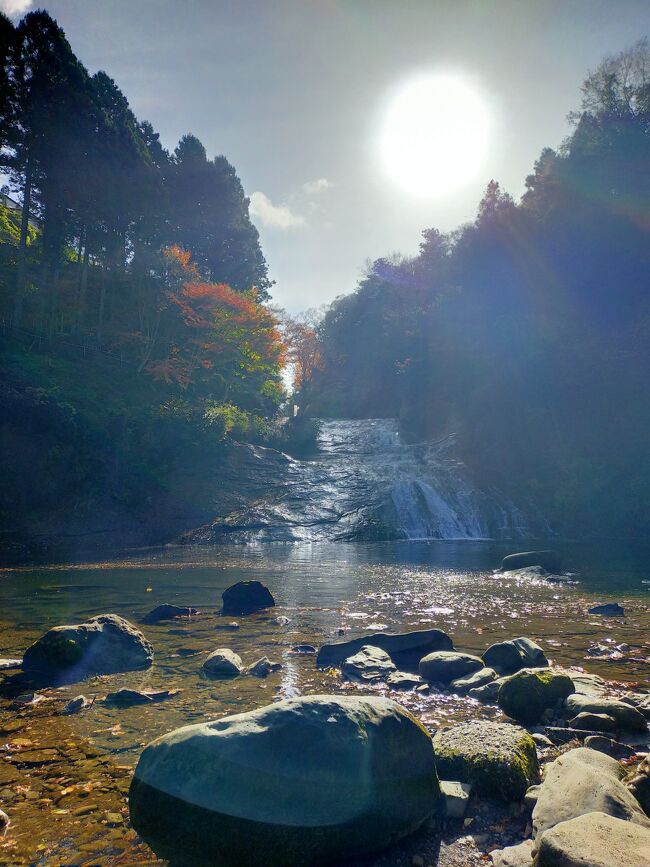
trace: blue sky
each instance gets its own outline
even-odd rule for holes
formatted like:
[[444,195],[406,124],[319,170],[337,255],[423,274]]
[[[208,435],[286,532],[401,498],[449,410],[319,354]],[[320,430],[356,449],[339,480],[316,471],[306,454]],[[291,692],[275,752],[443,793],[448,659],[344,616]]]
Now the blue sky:
[[[222,153],[234,164],[247,191],[275,286],[273,300],[294,311],[319,305],[353,289],[366,261],[395,252],[412,253],[417,249],[421,229],[434,226],[447,231],[472,218],[487,182],[494,177],[517,198],[542,146],[557,146],[569,130],[565,115],[579,105],[581,81],[605,54],[617,52],[650,33],[650,3],[643,0],[346,0],[53,0],[41,4],[60,22],[74,49],[91,72],[104,68],[125,92],[137,116],[151,121],[170,150],[186,131],[200,136],[210,156]],[[386,174],[379,157],[379,130],[391,94],[414,76],[428,72],[458,75],[482,96],[491,117],[488,147],[480,173],[452,193],[436,198],[417,198],[401,190]],[[36,5],[26,0],[0,0],[0,7],[16,16]]]

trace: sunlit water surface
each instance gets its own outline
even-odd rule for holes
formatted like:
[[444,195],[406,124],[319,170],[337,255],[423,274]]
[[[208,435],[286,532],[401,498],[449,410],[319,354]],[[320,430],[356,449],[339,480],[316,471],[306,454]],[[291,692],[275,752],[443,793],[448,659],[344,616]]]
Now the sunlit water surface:
[[[566,585],[514,577],[492,572],[508,549],[495,543],[465,541],[360,545],[335,544],[210,548],[176,548],[135,553],[127,559],[103,563],[0,570],[0,656],[16,657],[48,627],[111,612],[136,621],[160,602],[194,606],[203,612],[195,618],[142,627],[156,650],[152,669],[99,678],[54,690],[41,690],[42,702],[22,707],[8,697],[0,699],[1,719],[0,805],[11,815],[13,824],[0,847],[1,863],[114,864],[157,863],[127,824],[126,796],[131,770],[144,743],[180,725],[252,709],[282,697],[321,692],[358,691],[361,686],[344,683],[335,671],[316,671],[314,656],[292,654],[295,643],[320,644],[370,631],[439,627],[450,633],[458,649],[478,654],[495,641],[524,634],[538,640],[555,663],[580,667],[609,679],[647,685],[650,668],[650,559],[645,552],[599,550],[592,546],[563,546],[567,566],[580,571],[580,583]],[[431,728],[473,716],[499,717],[498,709],[454,696],[393,693]],[[201,660],[216,647],[230,647],[248,664],[265,655],[282,663],[282,670],[263,681],[247,675],[232,681],[208,681],[201,676]],[[222,590],[235,581],[254,578],[267,584],[276,598],[276,609],[242,618],[219,617]],[[102,697],[119,687],[180,689],[179,694],[164,702],[121,709],[107,706]],[[615,663],[586,656],[593,642],[631,645],[629,658]],[[618,600],[626,609],[626,617],[607,619],[586,613],[590,604]],[[92,708],[71,717],[59,714],[64,702],[81,692],[96,700]],[[240,629],[227,628],[234,618]]]

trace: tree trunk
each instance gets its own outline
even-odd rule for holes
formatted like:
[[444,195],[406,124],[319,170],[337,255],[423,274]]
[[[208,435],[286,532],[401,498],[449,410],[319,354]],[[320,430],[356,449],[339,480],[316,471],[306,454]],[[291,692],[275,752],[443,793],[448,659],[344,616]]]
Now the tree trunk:
[[13,315],[13,327],[16,331],[21,327],[23,315],[27,264],[27,243],[31,202],[32,180],[31,162],[27,161],[21,218],[21,227],[19,243],[17,276]]

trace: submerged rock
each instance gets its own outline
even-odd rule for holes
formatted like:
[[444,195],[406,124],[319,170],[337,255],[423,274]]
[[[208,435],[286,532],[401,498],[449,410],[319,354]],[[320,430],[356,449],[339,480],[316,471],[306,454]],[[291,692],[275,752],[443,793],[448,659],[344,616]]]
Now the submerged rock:
[[243,581],[235,584],[226,589],[222,594],[223,604],[222,615],[244,615],[275,606],[275,601],[269,589],[259,581]]
[[502,562],[501,571],[511,571],[525,568],[538,566],[551,573],[555,573],[560,572],[560,558],[556,551],[549,550],[533,551],[510,554],[503,558]]
[[153,660],[153,647],[138,629],[122,617],[108,614],[95,617],[85,623],[53,627],[26,650],[23,661],[23,669],[28,673],[40,676],[54,683],[78,681],[90,675],[107,674],[145,668],[151,665]]
[[505,714],[518,721],[530,724],[536,723],[541,717],[545,710],[551,708],[574,691],[574,684],[567,675],[543,670],[522,670],[504,680],[498,692],[497,702]]
[[542,835],[539,841],[535,867],[612,867],[617,864],[623,867],[648,867],[650,863],[650,830],[601,812],[590,813],[559,823]]
[[436,764],[441,779],[456,780],[472,784],[477,794],[490,797],[497,797],[507,801],[521,800],[529,787],[539,780],[539,767],[535,743],[526,731],[512,724],[487,721],[471,721],[437,732],[433,739]]
[[242,661],[239,655],[227,648],[219,648],[209,654],[203,663],[202,667],[205,674],[212,678],[227,678],[236,677],[242,673],[243,669]]
[[357,652],[363,645],[371,645],[385,651],[398,666],[406,668],[416,668],[422,658],[433,651],[453,649],[453,642],[447,634],[437,628],[403,633],[375,633],[351,640],[323,645],[318,652],[316,665],[321,668],[339,665],[343,660]]
[[91,706],[93,702],[85,697],[84,695],[79,695],[67,702],[63,709],[62,713],[66,715],[74,714]]
[[390,674],[396,671],[396,667],[387,653],[383,649],[368,645],[364,645],[356,654],[344,660],[341,666],[342,673],[349,679],[371,682],[385,679]]
[[158,855],[176,864],[225,865],[263,864],[272,867],[334,863],[383,848],[417,829],[433,814],[441,815],[442,805],[430,737],[424,728],[404,709],[386,698],[353,696],[312,696],[282,701],[252,712],[179,729],[153,742],[142,752],[131,784],[129,802],[132,825]]
[[315,654],[317,650],[315,646],[308,644],[297,644],[293,645],[290,652],[296,654]]
[[574,693],[569,695],[566,699],[567,710],[575,715],[585,712],[597,714],[603,714],[613,717],[617,722],[620,728],[632,731],[647,732],[647,723],[645,717],[638,709],[624,702],[610,699],[595,698]]
[[625,612],[622,606],[617,603],[609,603],[603,604],[596,605],[588,609],[588,613],[593,614],[598,614],[604,616],[624,616]]
[[143,616],[140,622],[143,624],[155,624],[162,621],[182,617],[194,616],[200,613],[197,609],[191,607],[179,606],[171,604],[161,604]]
[[109,693],[106,697],[106,703],[121,707],[126,707],[141,704],[146,704],[165,700],[178,694],[179,690],[145,690],[141,691],[128,688],[121,688],[115,692]]
[[638,802],[621,781],[626,771],[615,759],[591,749],[580,747],[565,753],[547,766],[532,816],[534,835],[537,843],[543,833],[558,824],[592,812],[601,812],[650,828],[650,820],[643,812]]
[[521,637],[514,639],[494,644],[482,655],[485,665],[493,668],[501,674],[510,674],[525,668],[548,666],[548,660],[543,650],[537,643],[526,637]]
[[447,684],[455,680],[467,677],[471,674],[484,668],[483,662],[479,657],[463,653],[451,651],[438,651],[429,654],[420,660],[419,673],[425,680]]

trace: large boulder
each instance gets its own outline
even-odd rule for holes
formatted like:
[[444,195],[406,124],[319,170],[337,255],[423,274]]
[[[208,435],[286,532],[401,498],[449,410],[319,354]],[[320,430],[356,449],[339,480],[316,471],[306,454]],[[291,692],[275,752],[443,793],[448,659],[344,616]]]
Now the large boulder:
[[505,572],[517,570],[529,567],[539,566],[549,573],[556,573],[560,571],[560,559],[558,553],[551,550],[521,552],[508,555],[502,559],[502,563],[501,570]]
[[177,865],[220,865],[226,867],[253,864],[279,867],[333,863],[383,848],[415,830],[432,815],[441,813],[442,805],[431,740],[423,726],[403,708],[386,698],[320,695],[286,700],[246,713],[179,729],[152,742],[143,752],[134,773],[129,796],[131,824],[159,856]]
[[451,651],[439,651],[429,654],[420,660],[419,667],[419,673],[427,681],[449,684],[455,680],[466,677],[474,672],[484,668],[482,660],[478,657],[468,654]]
[[523,799],[527,789],[539,780],[539,768],[535,743],[526,731],[512,724],[487,721],[471,721],[437,732],[433,739],[436,764],[441,779],[454,780],[472,784],[475,793],[490,797],[497,797],[509,801]]
[[607,715],[614,718],[621,729],[643,732],[647,732],[647,722],[644,715],[636,708],[624,702],[610,699],[596,698],[574,693],[566,697],[566,709],[574,716],[584,712]]
[[375,633],[351,640],[323,645],[319,650],[316,661],[317,667],[322,668],[339,665],[347,658],[360,650],[363,645],[370,645],[384,650],[399,667],[407,669],[417,668],[420,660],[429,653],[440,650],[453,650],[453,642],[447,634],[437,628],[403,633]]
[[153,648],[140,630],[123,618],[112,614],[95,616],[85,623],[53,627],[26,650],[23,659],[23,670],[53,683],[71,683],[92,675],[99,675],[146,668],[153,663]]
[[222,595],[223,604],[222,614],[226,616],[233,615],[244,615],[275,606],[275,601],[269,589],[259,581],[241,581],[227,588]]
[[650,867],[650,830],[601,812],[591,812],[585,815],[557,824],[540,837],[535,867],[615,867]]
[[545,710],[554,706],[574,691],[573,683],[568,675],[550,671],[525,669],[504,680],[498,692],[497,702],[506,715],[518,721],[528,724],[534,724],[539,720]]
[[342,672],[348,679],[369,682],[383,680],[390,674],[396,671],[396,667],[387,653],[382,649],[365,644],[358,652],[344,661],[341,666]]
[[491,645],[483,655],[483,660],[486,666],[494,668],[500,674],[509,674],[525,668],[548,666],[548,661],[541,647],[529,638],[522,637],[515,639],[501,642]]
[[558,824],[592,812],[600,812],[650,828],[650,820],[646,817],[637,801],[622,782],[625,771],[621,764],[609,756],[589,748],[581,747],[563,754],[545,768],[544,781],[540,788],[532,816],[534,836],[537,843],[544,832]]

